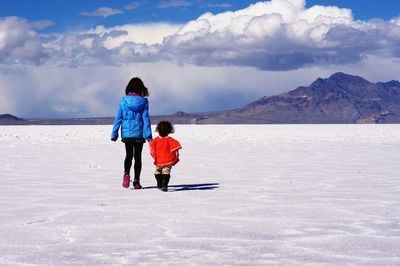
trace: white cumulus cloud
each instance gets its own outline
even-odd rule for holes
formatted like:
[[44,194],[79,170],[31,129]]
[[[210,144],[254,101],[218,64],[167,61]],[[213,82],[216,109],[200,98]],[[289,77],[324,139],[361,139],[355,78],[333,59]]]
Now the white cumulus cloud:
[[0,64],[28,63],[39,64],[46,59],[47,55],[45,49],[43,48],[41,39],[33,29],[33,27],[38,27],[37,22],[30,24],[24,19],[16,17],[7,17],[5,18],[0,18]]
[[113,27],[114,28],[106,28],[102,26],[99,26],[92,30],[87,32],[100,35],[106,33],[114,31],[122,31],[126,33],[118,36],[110,36],[104,43],[105,47],[109,49],[115,48],[122,45],[126,42],[132,42],[140,44],[152,45],[159,44],[163,44],[164,38],[173,35],[178,31],[181,26],[180,24],[160,23],[150,23],[146,24],[131,24]]
[[[201,16],[197,20],[189,22],[176,34],[168,38],[165,44],[180,61],[188,61],[195,64],[203,64],[208,61],[224,65],[248,65],[263,69],[291,69],[315,63],[320,63],[326,61],[333,62],[338,54],[332,55],[332,51],[326,51],[331,48],[341,50],[341,39],[326,38],[329,32],[339,26],[349,29],[359,29],[358,22],[353,21],[350,9],[342,9],[335,7],[314,6],[306,9],[304,0],[273,0],[268,2],[259,2],[239,11],[216,14],[207,13]],[[208,60],[203,57],[208,55]]]
[[[400,19],[360,21],[354,19],[350,9],[317,5],[307,8],[304,0],[272,0],[253,4],[244,9],[214,14],[206,13],[194,20],[181,25],[166,23],[122,25],[109,28],[102,26],[79,32],[68,32],[45,36],[36,32],[41,23],[29,22],[20,18],[4,18],[0,20],[0,63],[6,64],[30,62],[36,64],[52,64],[75,67],[81,65],[93,66],[102,65],[115,65],[144,62],[169,61],[180,64],[192,64],[202,66],[246,66],[275,71],[296,69],[313,66],[354,64],[361,61],[365,57],[371,55],[396,58],[400,56]],[[187,5],[191,2],[175,0],[160,2],[164,7]],[[118,10],[99,9],[91,14],[106,15]],[[141,3],[131,2],[132,7]],[[42,25],[50,23],[43,21]]]

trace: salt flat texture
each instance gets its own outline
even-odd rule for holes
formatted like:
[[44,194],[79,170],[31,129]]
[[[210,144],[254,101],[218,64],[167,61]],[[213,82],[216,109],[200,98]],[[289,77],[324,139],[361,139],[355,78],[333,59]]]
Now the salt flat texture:
[[164,193],[154,188],[153,166],[146,143],[143,156],[142,182],[146,189],[140,190],[122,189],[124,149],[122,142],[112,143],[109,139],[112,126],[0,126],[0,265],[333,265],[400,265],[400,125],[177,125],[174,137],[182,142],[181,163],[173,168],[170,192]]

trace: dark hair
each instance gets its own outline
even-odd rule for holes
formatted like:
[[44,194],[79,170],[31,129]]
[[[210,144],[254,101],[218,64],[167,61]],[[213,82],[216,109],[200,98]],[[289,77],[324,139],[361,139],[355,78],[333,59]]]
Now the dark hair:
[[126,88],[125,93],[127,95],[131,93],[136,93],[140,95],[141,96],[145,97],[149,96],[148,90],[146,86],[145,88],[143,81],[139,78],[137,77],[133,77],[129,82]]
[[156,128],[156,132],[158,132],[161,137],[165,137],[169,135],[167,134],[174,133],[174,128],[172,124],[168,121],[160,121],[157,126]]

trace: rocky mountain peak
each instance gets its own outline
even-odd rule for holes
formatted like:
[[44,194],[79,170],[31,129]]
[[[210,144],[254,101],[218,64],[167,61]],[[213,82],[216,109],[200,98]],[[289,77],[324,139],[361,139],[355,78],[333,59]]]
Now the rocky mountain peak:
[[400,88],[400,82],[395,80],[391,80],[391,81],[383,83],[385,87],[390,88]]
[[10,114],[0,114],[0,120],[7,121],[20,121],[24,119],[22,119],[17,117]]
[[357,80],[365,82],[366,80],[363,78],[359,76],[347,74],[348,73],[338,72],[333,74],[327,79],[331,79],[339,81],[352,81]]
[[361,77],[352,75],[346,74],[342,72],[338,72],[325,79],[319,78],[310,85],[311,88],[322,87],[328,87],[332,89],[337,88],[346,89],[344,88],[356,87],[360,87],[365,86],[372,83]]

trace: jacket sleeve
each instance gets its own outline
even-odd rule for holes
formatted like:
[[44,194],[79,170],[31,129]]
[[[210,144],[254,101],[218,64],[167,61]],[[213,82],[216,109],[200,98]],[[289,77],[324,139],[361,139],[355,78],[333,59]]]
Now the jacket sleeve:
[[183,148],[182,147],[180,143],[176,140],[172,138],[169,138],[169,143],[170,151],[173,156],[173,165],[175,165],[180,161],[179,156],[179,150]]
[[143,112],[143,136],[147,141],[151,141],[153,139],[152,137],[151,124],[149,114],[149,104],[147,101],[145,108]]
[[122,109],[121,104],[119,104],[118,111],[115,118],[113,127],[111,136],[112,140],[114,138],[118,138],[118,132],[121,125],[122,119]]
[[169,138],[168,140],[169,142],[170,152],[173,153],[177,151],[182,148],[181,144],[175,139],[173,138]]

